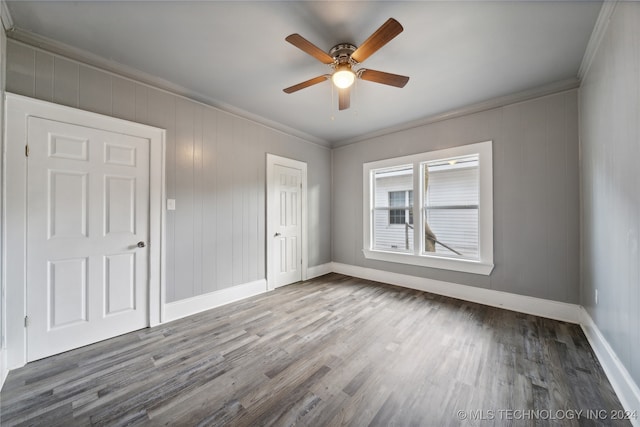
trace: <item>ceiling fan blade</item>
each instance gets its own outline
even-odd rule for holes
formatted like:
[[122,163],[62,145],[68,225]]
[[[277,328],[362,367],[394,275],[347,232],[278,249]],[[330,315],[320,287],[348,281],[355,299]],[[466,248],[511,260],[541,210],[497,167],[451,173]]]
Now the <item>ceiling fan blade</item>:
[[350,106],[350,88],[346,88],[342,89],[338,89],[339,99],[339,110],[344,110],[349,108]]
[[397,87],[401,88],[404,87],[409,80],[409,77],[390,73],[367,69],[363,69],[359,74],[359,77],[363,80],[374,82]]
[[321,62],[325,64],[330,64],[334,62],[334,59],[330,55],[319,48],[298,34],[296,33],[288,36],[284,39],[303,51],[317,59]]
[[390,18],[356,49],[351,56],[351,58],[359,63],[361,63],[403,31],[403,27],[399,22],[392,18]]
[[300,83],[287,88],[283,89],[284,92],[289,94],[297,91],[325,81],[330,77],[327,75],[322,75],[324,76],[319,76]]

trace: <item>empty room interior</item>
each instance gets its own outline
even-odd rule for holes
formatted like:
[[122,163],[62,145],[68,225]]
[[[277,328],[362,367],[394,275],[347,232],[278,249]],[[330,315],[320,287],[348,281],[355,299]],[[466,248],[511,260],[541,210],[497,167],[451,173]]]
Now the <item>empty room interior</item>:
[[14,1],[0,0],[1,164],[0,425],[212,425],[412,425],[640,425],[640,38],[640,1],[606,1]]

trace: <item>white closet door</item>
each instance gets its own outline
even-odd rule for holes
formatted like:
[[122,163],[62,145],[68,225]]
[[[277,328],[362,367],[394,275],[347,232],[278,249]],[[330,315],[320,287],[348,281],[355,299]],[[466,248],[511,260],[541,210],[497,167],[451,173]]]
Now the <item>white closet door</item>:
[[149,220],[149,140],[104,130],[38,118],[30,117],[28,121],[27,201],[27,313],[29,324],[27,331],[27,360],[31,361],[149,326],[148,258]]
[[302,229],[301,225],[302,213],[301,197],[302,183],[302,170],[280,165],[274,165],[273,189],[272,193],[275,200],[273,204],[274,208],[275,232],[272,243],[274,256],[273,263],[275,287],[297,282],[302,280],[301,266],[302,262],[301,239]]

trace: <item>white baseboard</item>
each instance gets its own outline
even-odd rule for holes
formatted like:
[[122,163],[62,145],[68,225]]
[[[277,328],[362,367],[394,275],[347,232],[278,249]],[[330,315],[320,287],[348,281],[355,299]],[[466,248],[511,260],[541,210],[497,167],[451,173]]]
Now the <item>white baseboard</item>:
[[640,389],[622,363],[589,314],[582,306],[581,308],[581,326],[603,369],[606,375],[613,387],[625,410],[635,413],[637,418],[630,420],[633,426],[640,427]]
[[396,273],[344,264],[338,263],[332,263],[334,272],[365,279],[377,281],[464,300],[547,318],[579,324],[581,319],[579,305],[560,302],[550,300],[464,285]]
[[319,277],[323,275],[328,274],[333,272],[333,267],[332,263],[327,263],[316,266],[307,267],[307,276],[306,280],[310,280],[314,278]]
[[164,309],[164,314],[163,323],[179,319],[246,298],[267,292],[267,284],[266,279],[261,279],[256,281],[231,287],[217,291],[174,302],[165,304]]
[[[165,304],[164,309],[163,323],[175,320],[195,314],[236,301],[268,291],[266,278],[249,283],[235,286],[221,290],[170,303]],[[327,263],[307,268],[307,280],[333,272],[333,263]]]

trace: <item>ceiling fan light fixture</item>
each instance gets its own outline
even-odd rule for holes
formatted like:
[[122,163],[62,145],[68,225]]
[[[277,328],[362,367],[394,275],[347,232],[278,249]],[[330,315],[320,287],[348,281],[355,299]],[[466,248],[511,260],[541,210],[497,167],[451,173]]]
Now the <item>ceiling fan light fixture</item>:
[[[358,47],[349,43],[341,43],[335,46],[327,53],[296,33],[287,36],[285,40],[304,52],[330,67],[332,71],[331,75],[325,74],[305,81],[296,85],[282,89],[285,93],[290,94],[325,81],[331,77],[332,82],[338,89],[338,101],[339,111],[350,107],[350,88],[354,83],[356,78],[372,82],[401,88],[405,86],[410,77],[375,70],[360,68],[360,64],[403,31],[402,25],[393,18],[390,18],[381,26]],[[354,72],[352,66],[356,68]]]
[[332,76],[332,80],[335,86],[339,88],[344,89],[350,87],[354,83],[356,76],[355,74],[348,65],[344,65],[336,68],[336,70]]

